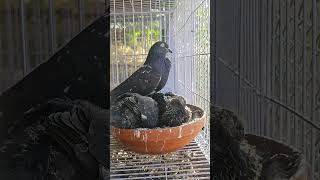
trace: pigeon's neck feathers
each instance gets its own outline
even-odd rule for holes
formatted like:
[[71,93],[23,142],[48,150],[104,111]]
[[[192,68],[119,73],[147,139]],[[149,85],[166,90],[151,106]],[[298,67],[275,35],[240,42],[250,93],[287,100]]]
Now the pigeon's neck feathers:
[[165,58],[165,55],[164,55],[157,53],[149,53],[145,62],[144,65],[159,66]]

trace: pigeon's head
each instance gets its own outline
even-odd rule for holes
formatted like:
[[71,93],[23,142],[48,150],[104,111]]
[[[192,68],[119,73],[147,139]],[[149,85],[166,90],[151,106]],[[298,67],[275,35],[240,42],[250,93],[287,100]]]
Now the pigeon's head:
[[177,96],[173,98],[172,98],[170,102],[170,105],[180,108],[184,109],[184,108],[186,105],[186,100],[181,96]]
[[169,49],[168,44],[162,41],[159,41],[155,43],[150,49],[149,54],[151,53],[158,56],[163,56],[165,57],[168,52],[172,53],[173,52]]

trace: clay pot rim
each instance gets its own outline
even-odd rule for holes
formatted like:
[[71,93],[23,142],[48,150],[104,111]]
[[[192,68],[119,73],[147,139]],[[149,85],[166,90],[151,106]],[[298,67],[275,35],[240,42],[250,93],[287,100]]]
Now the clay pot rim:
[[[312,173],[310,164],[307,161],[304,155],[297,149],[290,145],[286,143],[272,138],[267,136],[251,134],[252,133],[248,133],[246,134],[245,135],[247,140],[249,144],[256,146],[257,151],[266,150],[262,152],[269,152],[273,154],[278,153],[284,153],[289,155],[289,156],[294,154],[292,153],[300,153],[301,159],[296,172],[289,177],[290,180],[292,179],[299,180],[304,180],[309,179],[309,178],[314,176],[314,174]],[[266,146],[270,147],[268,148],[264,147]],[[269,150],[274,150],[272,151]]]
[[183,124],[179,126],[169,127],[159,128],[161,127],[153,128],[139,128],[133,129],[123,128],[119,128],[111,125],[111,129],[112,128],[116,130],[127,131],[135,131],[148,132],[152,132],[168,130],[178,129],[183,127],[192,125],[202,120],[206,117],[206,115],[205,111],[201,108],[197,106],[189,104],[186,105],[190,108],[194,108],[202,110],[203,113],[201,117],[196,118],[193,120],[189,122]]

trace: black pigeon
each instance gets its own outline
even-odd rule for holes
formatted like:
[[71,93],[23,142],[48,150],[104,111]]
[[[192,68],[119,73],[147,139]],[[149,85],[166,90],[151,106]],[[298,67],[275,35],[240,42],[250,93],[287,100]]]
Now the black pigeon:
[[128,78],[114,89],[110,92],[111,98],[112,103],[121,95],[128,92],[137,93],[144,96],[149,95],[161,90],[165,85],[167,81],[171,66],[170,59],[166,58],[166,54],[172,51],[168,47],[168,45],[164,42],[159,41],[154,44],[149,51],[147,58],[143,66],[141,67]]
[[0,176],[10,179],[21,179],[21,175],[26,179],[44,179],[46,176],[49,179],[96,179],[103,176],[102,172],[107,166],[108,141],[109,135],[107,118],[109,115],[108,111],[92,104],[86,101],[80,100],[73,101],[60,99],[54,99],[28,112],[25,117],[27,121],[33,119],[33,123],[25,127],[23,131],[13,139],[6,140],[1,146],[0,156],[2,160],[0,164]]
[[111,118],[111,122],[113,126],[120,128],[134,129],[135,128],[155,128],[158,123],[158,115],[159,111],[158,107],[157,102],[150,97],[146,96],[142,96],[136,93],[125,93],[119,97],[111,108],[112,117]]
[[[164,62],[164,65],[162,65],[162,74],[161,79],[157,88],[156,87],[156,92],[160,91],[166,84],[167,80],[168,80],[169,74],[171,67],[171,62],[167,57]],[[171,50],[168,51],[171,52]]]
[[214,130],[211,136],[213,138],[212,155],[212,160],[214,163],[212,167],[215,174],[216,179],[240,179],[245,173],[247,165],[246,158],[245,154],[241,151],[240,146],[240,141],[244,139],[244,129],[240,121],[234,113],[228,110],[213,106],[211,106],[210,109],[211,127]]
[[174,96],[176,96],[176,95],[170,92],[165,93],[157,92],[150,96],[151,97],[158,103],[159,113],[160,118],[165,111],[166,109],[166,104],[168,103],[168,99]]
[[192,114],[191,110],[186,106],[186,102],[184,98],[181,96],[174,95],[173,93],[168,93],[164,94],[160,93],[157,93],[152,96],[158,103],[160,115],[159,126],[162,127],[173,127],[181,125],[186,122],[190,121],[191,120]]

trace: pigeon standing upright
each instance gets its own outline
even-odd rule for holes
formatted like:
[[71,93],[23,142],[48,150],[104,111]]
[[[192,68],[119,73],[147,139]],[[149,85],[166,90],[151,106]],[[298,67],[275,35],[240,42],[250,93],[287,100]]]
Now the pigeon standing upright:
[[161,90],[165,85],[167,81],[171,66],[170,60],[166,56],[167,52],[173,53],[168,47],[167,43],[160,41],[154,44],[149,51],[147,58],[143,66],[141,67],[128,78],[114,89],[110,92],[111,98],[111,102],[113,102],[121,95],[128,92],[137,93],[144,96],[150,95]]

